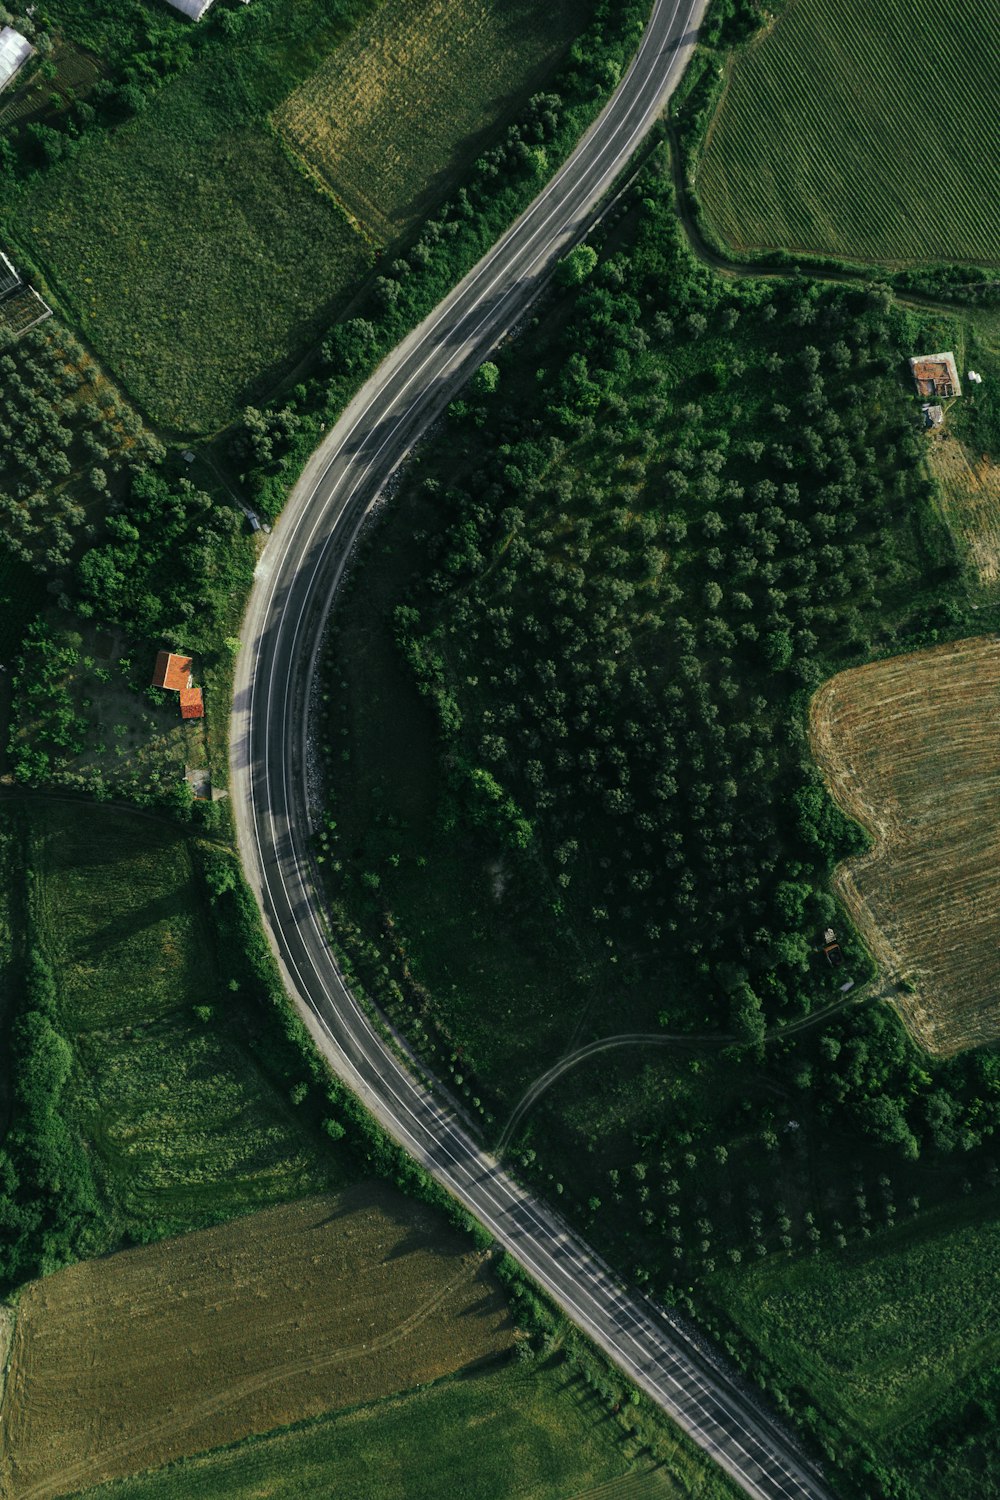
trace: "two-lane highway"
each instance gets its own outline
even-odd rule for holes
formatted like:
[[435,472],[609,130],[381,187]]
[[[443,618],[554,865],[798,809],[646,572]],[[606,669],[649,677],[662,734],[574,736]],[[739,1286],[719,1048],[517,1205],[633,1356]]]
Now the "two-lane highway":
[[369,506],[417,439],[499,338],[520,319],[558,259],[592,224],[602,199],[660,113],[689,56],[707,0],[657,0],[636,56],[611,101],[566,163],[522,217],[430,316],[383,363],[315,453],[268,542],[249,603],[238,664],[231,739],[232,793],[241,853],[289,992],[332,1068],[363,1100],[387,1131],[473,1213],[582,1329],[751,1495],[772,1500],[828,1500],[829,1492],[804,1456],[705,1352],[691,1343],[665,1312],[622,1286],[581,1239],[480,1149],[457,1115],[425,1087],[376,1031],[342,980],[325,937],[322,900],[309,856],[310,800],[307,754],[312,681],[322,633],[348,554]]

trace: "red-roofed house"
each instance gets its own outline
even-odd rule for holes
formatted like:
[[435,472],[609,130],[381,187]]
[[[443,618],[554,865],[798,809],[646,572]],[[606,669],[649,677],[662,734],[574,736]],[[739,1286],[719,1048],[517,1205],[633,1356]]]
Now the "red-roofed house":
[[185,656],[175,655],[166,651],[160,651],[157,656],[152,682],[153,686],[170,690],[179,691],[190,688],[192,659]]
[[204,707],[202,691],[200,687],[186,687],[181,689],[179,695],[181,715],[184,720],[199,719],[204,718]]

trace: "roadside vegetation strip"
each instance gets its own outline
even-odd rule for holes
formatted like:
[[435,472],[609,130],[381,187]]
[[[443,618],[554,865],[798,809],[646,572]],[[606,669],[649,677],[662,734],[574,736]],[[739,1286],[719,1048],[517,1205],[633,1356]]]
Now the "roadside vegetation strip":
[[388,244],[438,205],[443,185],[466,172],[485,141],[535,83],[543,80],[577,36],[592,1],[556,0],[542,7],[532,0],[385,0],[333,56],[280,105],[273,118],[280,131],[377,244]]
[[1000,265],[1000,230],[993,207],[1000,193],[999,83],[994,13],[974,0],[956,0],[945,25],[930,11],[918,12],[905,0],[798,0],[735,58],[722,102],[708,130],[697,183],[707,226],[723,242],[742,252],[775,249],[889,263],[966,262]]
[[1000,911],[996,869],[1000,846],[1000,640],[991,636],[962,641],[854,668],[831,679],[815,694],[810,713],[811,744],[837,803],[867,828],[875,840],[871,853],[838,867],[837,888],[880,962],[903,983],[897,1006],[918,1040],[931,1052],[944,1055],[1000,1037],[997,994],[1000,989],[1000,956],[995,937]]
[[224,1226],[68,1268],[28,1287],[20,1298],[10,1382],[0,1430],[11,1490],[23,1500],[40,1500],[345,1406],[351,1406],[434,1379],[511,1348],[513,1334],[503,1297],[479,1253],[426,1209],[414,1205],[385,1184],[365,1183],[337,1196],[310,1198]]

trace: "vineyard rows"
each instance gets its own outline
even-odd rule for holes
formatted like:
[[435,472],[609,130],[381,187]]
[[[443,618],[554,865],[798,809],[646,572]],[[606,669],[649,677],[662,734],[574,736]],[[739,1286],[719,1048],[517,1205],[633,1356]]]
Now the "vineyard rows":
[[1000,263],[1000,109],[1000,68],[996,7],[976,0],[958,0],[944,12],[902,0],[799,0],[737,60],[705,142],[697,186],[708,225],[722,241],[743,252],[778,248],[889,263],[942,262]]

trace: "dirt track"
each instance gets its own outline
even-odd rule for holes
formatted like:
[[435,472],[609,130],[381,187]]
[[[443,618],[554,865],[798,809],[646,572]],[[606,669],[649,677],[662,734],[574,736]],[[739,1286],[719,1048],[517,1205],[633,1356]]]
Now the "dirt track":
[[19,1308],[10,1379],[0,1425],[0,1493],[14,1500],[44,1500],[342,1406],[352,1406],[438,1377],[509,1346],[512,1335],[504,1302],[483,1261],[435,1218],[383,1184],[366,1184],[343,1193],[308,1199],[212,1229],[69,1268],[28,1287]]

